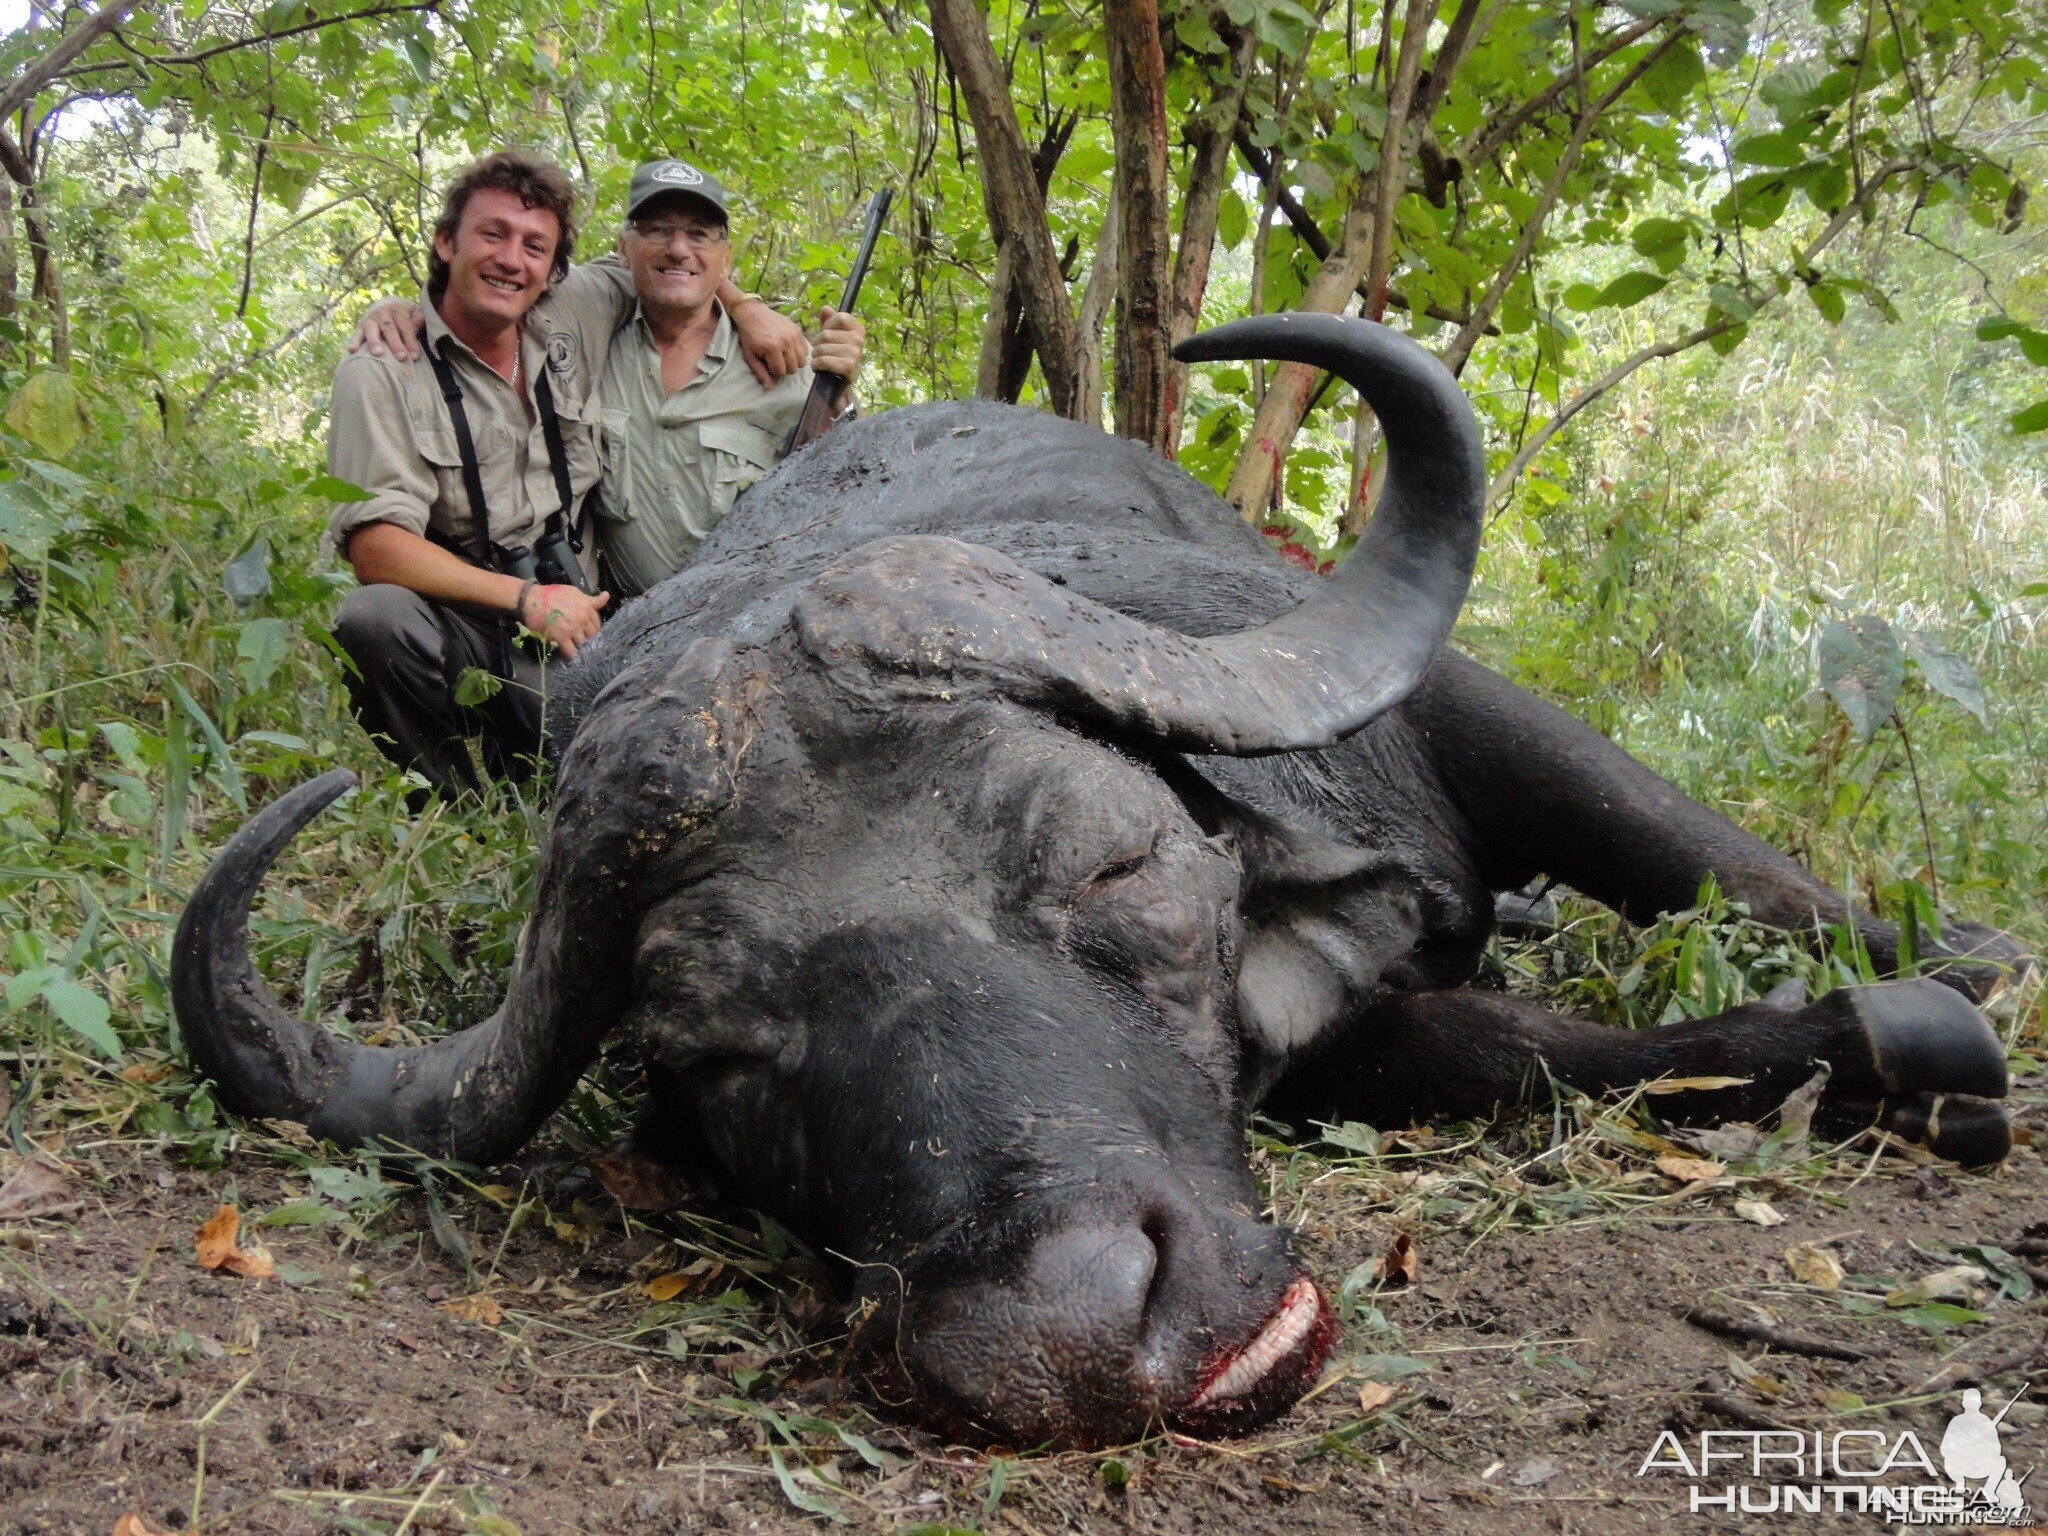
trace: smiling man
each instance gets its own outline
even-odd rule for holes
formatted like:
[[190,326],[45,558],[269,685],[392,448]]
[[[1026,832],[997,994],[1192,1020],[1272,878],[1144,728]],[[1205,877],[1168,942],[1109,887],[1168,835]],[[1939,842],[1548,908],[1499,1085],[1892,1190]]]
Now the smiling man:
[[737,333],[721,298],[731,271],[728,194],[717,178],[672,157],[640,165],[631,183],[619,249],[638,301],[632,316],[611,340],[601,379],[605,476],[594,532],[606,584],[623,597],[635,597],[678,570],[731,508],[735,498],[773,467],[808,398],[815,370],[845,379],[834,409],[848,412],[864,346],[864,328],[854,316],[827,309],[808,365],[765,387],[740,358]]
[[[329,532],[363,584],[343,601],[333,632],[354,665],[349,684],[353,709],[385,755],[446,793],[478,784],[465,737],[480,736],[487,771],[524,778],[541,738],[545,678],[540,657],[514,641],[518,624],[569,659],[597,631],[609,594],[589,594],[534,567],[533,550],[548,533],[571,533],[602,467],[594,386],[610,339],[632,298],[618,266],[568,268],[575,236],[574,187],[560,168],[531,155],[505,151],[472,163],[449,184],[435,229],[423,308],[425,356],[361,350],[337,370],[330,406],[329,470],[367,495],[336,507]],[[791,367],[801,360],[801,332],[724,282],[726,305],[744,312],[751,346]],[[499,679],[488,698],[457,701],[463,672],[476,669]]]

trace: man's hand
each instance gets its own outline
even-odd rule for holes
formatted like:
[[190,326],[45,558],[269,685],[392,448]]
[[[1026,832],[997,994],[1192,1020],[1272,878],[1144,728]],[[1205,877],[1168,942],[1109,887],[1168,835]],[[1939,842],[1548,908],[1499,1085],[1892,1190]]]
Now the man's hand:
[[561,650],[565,659],[574,661],[579,649],[598,633],[601,624],[600,615],[609,602],[609,592],[602,592],[592,597],[573,586],[564,584],[546,584],[529,587],[518,617],[524,626]]
[[748,366],[764,389],[803,366],[811,349],[800,326],[780,315],[763,301],[755,297],[728,310]]
[[865,326],[857,317],[828,307],[821,312],[821,330],[812,351],[812,365],[815,372],[832,374],[851,383],[857,375],[864,355]]
[[418,303],[400,298],[389,298],[374,304],[360,319],[347,344],[347,351],[353,354],[367,349],[374,356],[392,355],[397,361],[410,362],[423,355],[420,339],[424,331],[424,314]]

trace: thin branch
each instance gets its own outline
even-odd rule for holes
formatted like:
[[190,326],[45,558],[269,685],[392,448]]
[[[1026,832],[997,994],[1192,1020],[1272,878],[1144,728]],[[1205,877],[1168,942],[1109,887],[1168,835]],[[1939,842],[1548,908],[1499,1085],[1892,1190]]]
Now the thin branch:
[[[1492,505],[1508,493],[1540,450],[1578,414],[1650,362],[1673,356],[1719,337],[1747,321],[1727,316],[1671,340],[1641,349],[1577,393],[1525,443],[1512,462],[1489,486],[1488,501]],[[1869,177],[1862,191],[1846,203],[1792,263],[1795,272],[1810,269],[1815,259],[1856,219],[1861,210],[1891,176],[1911,169],[1914,162],[1897,157],[1884,163]],[[1784,286],[1758,300],[1758,311],[1788,290]]]
[[1548,86],[1492,122],[1481,127],[1461,148],[1459,157],[1466,165],[1475,165],[1488,158],[1533,119],[1551,108],[1565,92],[1574,89],[1580,77],[1665,23],[1663,18],[1651,18],[1636,23],[1613,36],[1551,82]]
[[438,13],[441,0],[419,0],[419,3],[378,6],[338,16],[314,19],[283,29],[233,40],[195,53],[171,55],[149,55],[130,48],[133,58],[77,67],[64,72],[63,79],[97,72],[141,67],[188,67],[202,64],[227,53],[262,46],[328,27],[390,15],[427,12]]
[[61,77],[74,59],[116,28],[133,7],[135,0],[107,0],[106,4],[77,29],[65,35],[45,54],[25,67],[16,80],[0,90],[0,121],[8,120],[31,103],[44,86]]

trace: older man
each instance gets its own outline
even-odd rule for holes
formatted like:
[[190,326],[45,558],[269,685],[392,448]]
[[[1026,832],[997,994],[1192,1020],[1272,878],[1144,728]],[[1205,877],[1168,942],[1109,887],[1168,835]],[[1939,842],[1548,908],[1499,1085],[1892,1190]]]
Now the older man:
[[[848,413],[864,349],[865,329],[855,317],[826,308],[809,363],[773,380],[743,357],[730,306],[732,257],[728,194],[717,178],[681,160],[662,159],[639,166],[630,185],[616,268],[609,260],[596,264],[630,277],[632,303],[608,341],[598,391],[603,428],[603,485],[592,501],[595,544],[603,586],[624,599],[638,595],[682,567],[743,491],[773,466],[808,397],[816,370],[845,380],[836,407]],[[385,301],[365,316],[354,344],[408,352],[417,313],[400,301]]]

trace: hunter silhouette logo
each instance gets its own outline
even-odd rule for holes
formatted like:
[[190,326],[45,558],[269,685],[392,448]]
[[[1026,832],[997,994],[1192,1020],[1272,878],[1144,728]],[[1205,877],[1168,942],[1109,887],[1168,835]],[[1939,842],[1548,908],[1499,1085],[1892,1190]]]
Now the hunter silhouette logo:
[[1984,1412],[1982,1392],[1966,1389],[1938,1444],[1939,1466],[1914,1431],[1706,1430],[1688,1447],[1673,1430],[1663,1431],[1634,1475],[1677,1474],[1689,1480],[1685,1506],[1690,1513],[1856,1512],[1881,1515],[1888,1525],[2019,1527],[2033,1524],[2023,1487],[2030,1475],[2014,1472],[2001,1439],[2001,1424],[2025,1389],[1992,1415]]
[[1995,1418],[1983,1414],[1981,1392],[1971,1388],[1962,1394],[1963,1411],[1953,1417],[1939,1444],[1943,1467],[1956,1490],[1967,1493],[1971,1482],[1979,1483],[1977,1491],[1992,1508],[2023,1514],[2026,1502],[2021,1486],[2025,1479],[2015,1477],[2002,1451],[1999,1423],[2018,1399],[2017,1394]]

